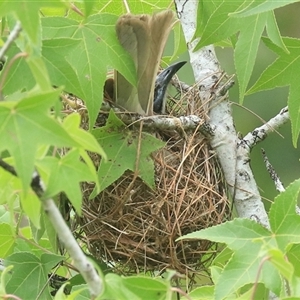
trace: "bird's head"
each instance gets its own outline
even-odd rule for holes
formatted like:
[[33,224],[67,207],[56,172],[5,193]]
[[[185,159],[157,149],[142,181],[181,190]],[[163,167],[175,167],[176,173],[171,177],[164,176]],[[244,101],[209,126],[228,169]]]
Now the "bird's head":
[[171,65],[167,68],[162,71],[159,75],[157,75],[155,83],[154,94],[153,109],[155,113],[164,113],[165,107],[165,100],[166,92],[168,85],[170,82],[172,78],[181,67],[185,64],[186,64],[186,61],[181,61],[183,62],[178,62]]

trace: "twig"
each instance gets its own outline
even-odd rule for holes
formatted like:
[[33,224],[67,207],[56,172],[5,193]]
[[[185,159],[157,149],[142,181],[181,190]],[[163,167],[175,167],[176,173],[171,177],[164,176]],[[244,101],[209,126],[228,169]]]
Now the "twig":
[[[280,192],[280,193],[285,191],[285,189],[277,173],[270,162],[269,161],[264,149],[261,149],[266,168],[270,175],[275,185],[276,190]],[[300,209],[298,205],[297,204],[295,209],[297,214],[300,215]]]
[[17,21],[15,26],[11,32],[3,46],[3,47],[0,48],[0,60],[3,60],[4,56],[6,52],[9,48],[10,46],[13,42],[18,36],[20,32],[22,29],[20,21]]
[[84,17],[84,15],[80,10],[78,7],[71,3],[70,6],[71,9],[76,13],[83,17]]
[[249,133],[239,142],[239,146],[243,146],[248,147],[249,151],[257,144],[265,139],[269,133],[274,131],[275,129],[280,127],[281,126],[289,120],[289,115],[288,108],[284,107],[277,115],[261,126]]
[[193,90],[194,87],[189,85],[184,82],[179,80],[177,76],[173,76],[175,77],[171,80],[171,84],[179,91],[183,91],[185,93],[189,92],[189,91]]
[[[103,288],[103,283],[101,277],[97,273],[91,262],[87,258],[76,241],[69,228],[65,222],[59,210],[52,199],[46,199],[42,201],[42,206],[57,234],[60,240],[64,245],[66,249],[72,258],[75,266],[79,271],[82,275],[89,287],[91,295],[93,299],[97,297],[102,292]],[[40,199],[41,199],[45,190],[45,187],[38,173],[34,172],[31,183],[31,187]],[[0,166],[11,174],[17,176],[15,169],[0,158]]]
[[[206,137],[209,138],[213,136],[216,129],[208,123],[202,118],[196,115],[191,115],[176,117],[165,115],[143,116],[139,114],[127,112],[120,108],[114,106],[114,103],[110,103],[106,101],[103,101],[101,107],[100,113],[104,114],[109,112],[112,109],[125,124],[129,126],[136,126],[139,128],[141,122],[143,122],[143,130],[147,131],[168,130],[175,130],[179,132],[196,130]],[[63,101],[69,106],[71,111],[77,111],[86,109],[85,105],[79,101],[77,102],[63,95],[62,96]]]
[[261,149],[262,153],[266,168],[272,180],[273,180],[277,191],[281,192],[285,191],[285,189],[278,175],[273,167],[269,161],[264,149],[263,148]]
[[182,132],[182,130],[187,131],[198,129],[198,131],[207,137],[213,136],[214,132],[214,128],[207,123],[201,118],[195,115],[191,115],[178,117],[162,116],[155,116],[143,117],[135,115],[129,115],[124,114],[120,118],[125,124],[130,125],[134,125],[135,123],[139,123],[143,120],[143,129],[152,131],[157,130],[174,130]]
[[[160,130],[176,130],[182,132],[182,130],[186,131],[198,129],[200,133],[207,137],[213,136],[214,132],[214,128],[211,126],[200,117],[196,115],[191,115],[176,117],[169,116],[163,115],[147,116],[145,117],[138,114],[134,114],[122,111],[122,110],[114,107],[113,109],[118,115],[121,120],[127,125],[132,126],[136,124],[138,127],[140,122],[143,122],[143,129],[151,131]],[[107,103],[103,102],[101,109],[103,111],[107,111],[113,108]]]
[[9,172],[11,174],[15,176],[17,176],[17,174],[14,168],[1,159],[0,160],[0,167],[1,167],[5,170]]

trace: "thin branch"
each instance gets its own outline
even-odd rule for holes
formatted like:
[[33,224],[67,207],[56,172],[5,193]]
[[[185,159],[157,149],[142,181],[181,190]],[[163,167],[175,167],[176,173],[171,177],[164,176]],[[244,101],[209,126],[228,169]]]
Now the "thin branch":
[[271,119],[261,126],[255,129],[251,132],[246,135],[239,143],[241,145],[245,145],[243,146],[248,147],[249,151],[257,144],[265,139],[268,135],[270,133],[284,124],[289,120],[289,115],[288,108],[284,107],[276,116]]
[[178,117],[172,117],[161,115],[145,117],[138,115],[120,114],[120,118],[125,124],[130,125],[134,125],[137,123],[143,122],[143,129],[151,131],[162,130],[175,130],[179,132],[188,131],[193,131],[196,129],[202,134],[207,137],[213,136],[214,132],[214,128],[211,126],[201,118],[195,115],[191,115]]
[[[140,116],[142,115],[127,112],[122,109],[115,107],[110,103],[106,101],[103,101],[100,113],[108,113],[112,109],[125,124],[129,126],[135,126],[139,128],[141,122],[143,122],[143,130],[153,132],[159,130],[174,130],[180,133],[183,131],[195,131],[196,129],[203,135],[208,138],[210,138],[214,135],[215,127],[206,122],[203,118],[195,115],[182,116],[178,117],[173,117],[165,115],[146,116]],[[71,111],[80,111],[86,109],[85,105],[80,102],[81,101],[77,102],[66,97],[62,96],[63,101],[70,107]]]
[[84,17],[84,15],[79,8],[72,3],[71,2],[70,7],[75,13],[76,13],[83,17]]
[[3,46],[3,47],[0,48],[0,60],[3,60],[4,58],[5,53],[6,53],[10,46],[13,42],[18,36],[21,30],[22,30],[21,23],[20,21],[17,21],[15,26],[11,32],[10,33],[6,41]]
[[[269,174],[275,185],[276,190],[280,192],[280,193],[285,191],[285,190],[284,186],[279,177],[277,173],[270,162],[269,161],[264,149],[261,149],[262,153],[266,168]],[[300,208],[297,204],[295,208],[297,214],[300,215]]]
[[240,141],[234,126],[229,99],[228,90],[233,85],[233,80],[223,72],[217,59],[213,45],[209,45],[195,51],[201,37],[197,36],[196,27],[198,22],[197,17],[198,6],[201,2],[197,1],[175,0],[175,5],[179,19],[180,19],[184,35],[189,52],[191,65],[193,69],[194,77],[199,89],[199,95],[208,116],[207,122],[213,130],[213,134],[210,139],[210,144],[217,156],[228,186],[228,190],[234,198],[234,203],[238,216],[244,218],[254,219],[269,229],[269,220],[265,209],[255,180],[249,162],[248,152],[241,147],[237,147]]
[[285,191],[285,189],[277,173],[270,162],[269,161],[264,149],[262,148],[261,150],[265,164],[267,170],[269,174],[275,185],[277,191],[281,192]]
[[8,172],[14,176],[17,176],[17,174],[14,168],[10,165],[4,161],[0,158],[0,167],[1,167]]
[[182,92],[186,93],[193,90],[194,87],[189,85],[184,82],[180,80],[179,80],[178,76],[173,76],[175,77],[171,80],[171,84],[179,91],[183,91]]
[[82,251],[80,247],[73,236],[69,228],[65,222],[59,210],[52,199],[48,199],[43,201],[42,202],[44,211],[48,215],[49,219],[57,234],[60,240],[72,258],[74,262],[74,266],[78,269],[88,285],[90,290],[91,296],[94,298],[101,294],[103,287],[103,283],[101,277],[97,273],[92,263],[87,258]]
[[[59,210],[52,199],[46,199],[41,201],[42,202],[42,206],[57,234],[59,239],[64,245],[66,249],[72,258],[74,262],[74,266],[79,270],[89,287],[91,295],[93,299],[100,295],[103,289],[103,283],[101,277],[98,275],[96,270],[93,265],[87,258],[76,241],[69,228],[65,222]],[[41,199],[45,190],[45,187],[38,173],[35,171],[32,177],[31,186],[34,191],[40,199]],[[15,169],[0,158],[0,166],[14,176],[17,176]]]

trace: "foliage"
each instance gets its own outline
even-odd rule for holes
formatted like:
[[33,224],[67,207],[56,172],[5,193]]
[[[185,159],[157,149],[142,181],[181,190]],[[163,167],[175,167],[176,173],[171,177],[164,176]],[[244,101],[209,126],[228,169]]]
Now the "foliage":
[[[129,130],[123,122],[119,120],[115,114],[111,111],[105,126],[93,130],[92,133],[107,154],[107,159],[109,163],[101,161],[98,169],[98,173],[100,185],[100,192],[117,179],[127,170],[138,171],[141,179],[152,188],[155,186],[153,173],[154,167],[153,161],[148,159],[150,154],[164,145],[165,144],[149,134],[145,133],[141,133],[141,136],[131,130]],[[136,170],[137,160],[139,166],[138,170]],[[137,153],[137,149],[139,149],[139,154]]]
[[[299,119],[299,113],[300,104],[298,100],[297,84],[295,85],[291,79],[294,71],[288,68],[289,65],[295,66],[300,54],[299,49],[297,46],[298,40],[288,39],[282,39],[278,28],[273,9],[282,6],[283,2],[271,1],[255,1],[249,6],[248,2],[243,0],[235,1],[217,1],[203,2],[199,5],[198,13],[198,17],[201,21],[197,29],[196,34],[202,37],[196,48],[198,49],[206,45],[217,43],[229,38],[234,48],[234,59],[236,68],[236,72],[239,83],[240,101],[243,101],[244,95],[281,86],[291,86],[291,90],[288,102],[291,120],[294,146],[296,146],[300,130]],[[264,38],[268,47],[281,57],[276,62],[266,69],[259,80],[250,90],[246,92],[256,59],[259,43],[265,30],[269,39]],[[298,1],[285,1],[286,4]],[[235,34],[239,32],[238,38]]]
[[[208,239],[216,242],[225,243],[230,250],[231,255],[223,255],[223,259],[216,258],[211,270],[215,285],[214,295],[215,299],[234,298],[243,298],[245,294],[252,295],[257,299],[262,299],[262,294],[267,293],[261,286],[258,295],[256,290],[259,283],[263,284],[265,288],[270,290],[278,296],[285,297],[289,296],[296,297],[300,297],[299,290],[300,279],[299,274],[299,259],[295,257],[295,251],[299,251],[300,241],[300,216],[296,213],[295,208],[300,190],[300,180],[298,179],[287,188],[286,191],[277,196],[271,207],[269,214],[270,222],[270,231],[253,220],[238,218],[225,223],[183,236],[178,240],[185,239]],[[202,298],[202,289],[198,289],[197,297]],[[208,290],[203,288],[203,289],[203,298]],[[228,251],[227,247],[224,251]]]
[[[163,146],[162,142],[147,134],[137,137],[111,112],[106,126],[99,129],[93,129],[103,98],[103,87],[108,69],[116,69],[134,85],[137,80],[132,60],[126,51],[120,46],[115,33],[115,24],[119,15],[126,12],[120,1],[79,1],[75,6],[63,1],[18,1],[0,0],[1,30],[1,46],[7,41],[7,32],[13,30],[18,19],[21,23],[22,31],[6,52],[6,62],[0,75],[0,103],[0,144],[1,158],[15,168],[18,178],[0,168],[0,257],[5,259],[5,264],[15,266],[6,268],[1,275],[0,295],[13,294],[23,298],[53,299],[48,282],[48,273],[53,272],[71,278],[72,295],[66,296],[63,292],[66,286],[62,286],[55,299],[89,298],[88,290],[81,277],[76,281],[68,264],[72,262],[66,254],[59,253],[56,237],[45,213],[41,211],[41,200],[52,197],[57,201],[62,191],[68,198],[76,210],[80,214],[82,198],[80,183],[86,181],[95,182],[95,194],[109,185],[128,169],[135,171],[139,142],[142,146],[139,159],[139,175],[150,186],[154,185],[154,163],[148,159],[151,152]],[[252,293],[261,298],[269,290],[282,297],[299,297],[300,276],[298,252],[299,248],[299,217],[294,211],[300,184],[299,179],[275,200],[270,211],[270,231],[253,221],[236,219],[225,224],[188,235],[184,238],[205,238],[228,245],[216,259],[210,271],[214,285],[197,288],[189,293],[190,299],[250,298]],[[202,36],[198,48],[210,44],[225,44],[233,48],[241,102],[244,95],[281,86],[291,86],[288,103],[292,126],[293,144],[296,145],[300,130],[299,112],[300,108],[298,81],[299,39],[281,38],[274,14],[274,9],[296,1],[254,1],[249,5],[244,1],[200,1],[196,36]],[[143,276],[123,277],[104,271],[104,264],[97,264],[104,274],[105,290],[99,299],[171,299],[173,292],[171,279],[176,274],[171,271],[166,273],[164,279]],[[247,90],[261,39],[278,56],[277,60],[265,70],[253,87]],[[84,100],[87,112],[75,111],[69,115],[63,114],[60,96],[63,90]],[[135,13],[151,13],[168,7],[170,3],[165,1],[133,1],[131,9]],[[30,186],[34,170],[38,170],[46,187],[43,199],[39,199]],[[186,46],[178,22],[174,30],[174,57],[178,56]],[[100,168],[97,173],[89,155],[90,151],[102,157]],[[90,131],[81,129],[81,118],[85,118],[87,113]],[[290,287],[287,295],[285,286]],[[62,149],[68,149],[64,156]],[[24,218],[30,222],[23,224]]]

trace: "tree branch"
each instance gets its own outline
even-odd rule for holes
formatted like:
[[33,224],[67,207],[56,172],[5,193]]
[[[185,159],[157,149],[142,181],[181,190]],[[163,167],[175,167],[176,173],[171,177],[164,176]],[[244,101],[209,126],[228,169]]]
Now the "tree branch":
[[3,46],[3,47],[0,48],[0,61],[4,59],[4,56],[7,51],[12,43],[17,38],[19,34],[22,29],[20,21],[17,21],[15,26],[11,32],[10,33],[6,41]]
[[[92,299],[100,295],[103,289],[103,283],[101,278],[97,272],[93,265],[87,258],[84,254],[74,237],[70,229],[65,222],[59,210],[52,199],[48,199],[44,200],[41,200],[43,208],[49,219],[59,238],[74,261],[74,265],[79,271],[82,275],[89,287]],[[31,183],[31,187],[40,199],[44,193],[45,189],[44,185],[38,173],[34,172]],[[17,176],[15,169],[0,158],[0,166],[14,176]]]
[[239,143],[240,144],[244,144],[248,146],[249,150],[249,151],[257,144],[265,139],[268,135],[268,134],[272,132],[284,124],[289,120],[289,116],[288,107],[284,107],[277,115],[261,126],[255,129],[251,132],[246,135]]
[[199,87],[200,98],[202,102],[206,107],[209,119],[208,122],[211,128],[215,129],[210,142],[217,155],[231,194],[234,199],[235,206],[239,217],[246,217],[257,221],[267,227],[269,227],[269,223],[268,218],[249,164],[249,159],[246,153],[241,152],[237,147],[238,143],[238,137],[235,130],[227,90],[228,83],[227,76],[224,76],[217,59],[212,45],[207,46],[195,51],[194,50],[200,38],[193,39],[196,30],[198,1],[175,0],[176,9],[182,25],[182,27],[190,55],[190,61],[193,69],[195,80]]
[[270,162],[269,161],[264,149],[261,149],[261,150],[265,164],[267,170],[272,180],[273,180],[277,191],[281,192],[285,191],[285,189],[277,173]]

